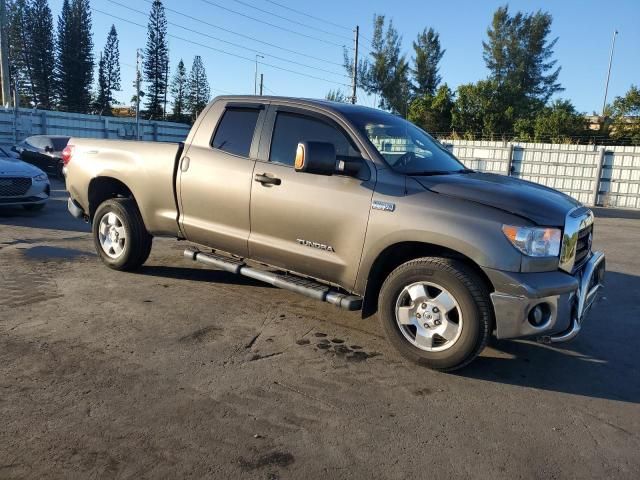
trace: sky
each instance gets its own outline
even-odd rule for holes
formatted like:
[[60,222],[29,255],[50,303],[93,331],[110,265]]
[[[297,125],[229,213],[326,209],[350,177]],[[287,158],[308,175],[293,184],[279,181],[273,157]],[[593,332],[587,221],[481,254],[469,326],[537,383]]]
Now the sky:
[[[342,67],[343,45],[353,47],[353,29],[359,24],[361,33],[361,54],[366,54],[371,39],[373,14],[383,14],[393,21],[403,38],[404,53],[411,58],[413,39],[426,27],[432,27],[439,33],[442,46],[446,51],[440,65],[440,73],[444,82],[454,89],[459,85],[484,79],[488,73],[482,57],[482,44],[494,10],[507,2],[490,0],[450,0],[446,2],[427,0],[369,0],[365,1],[327,0],[320,1],[268,0],[164,0],[168,23],[171,73],[182,58],[189,69],[195,54],[203,58],[213,95],[228,94],[254,94],[255,56],[260,54],[258,72],[264,74],[265,94],[322,98],[329,90],[339,88],[348,94],[350,81]],[[547,11],[553,16],[552,37],[558,37],[554,57],[562,68],[559,79],[565,90],[556,96],[570,99],[579,111],[589,113],[601,110],[613,31],[618,31],[612,68],[608,99],[623,95],[632,84],[640,85],[640,0],[537,0],[512,0],[508,2],[510,11]],[[120,40],[120,53],[123,91],[115,96],[127,105],[134,91],[136,48],[144,48],[150,0],[91,0],[95,55],[103,48],[111,24],[115,24]],[[55,19],[60,13],[62,0],[49,0]],[[359,103],[373,106],[375,98],[359,93]],[[283,7],[293,8],[302,14]]]

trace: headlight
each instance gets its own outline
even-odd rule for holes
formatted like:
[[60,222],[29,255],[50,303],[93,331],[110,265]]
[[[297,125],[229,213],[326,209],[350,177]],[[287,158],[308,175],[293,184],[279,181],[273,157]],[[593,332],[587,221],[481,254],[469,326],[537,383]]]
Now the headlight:
[[519,251],[528,256],[535,257],[547,257],[558,256],[560,251],[561,237],[561,233],[560,229],[554,228],[543,228],[503,225],[502,230],[507,238]]
[[42,173],[43,174],[39,174],[32,178],[36,182],[43,182],[48,180],[48,176],[46,174]]

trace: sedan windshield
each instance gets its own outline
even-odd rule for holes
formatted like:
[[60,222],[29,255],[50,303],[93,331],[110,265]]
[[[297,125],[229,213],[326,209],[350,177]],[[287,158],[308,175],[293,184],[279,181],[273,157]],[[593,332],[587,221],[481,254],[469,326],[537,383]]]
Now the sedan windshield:
[[411,123],[401,118],[382,111],[372,111],[365,114],[361,113],[351,116],[351,120],[362,134],[366,136],[392,169],[398,172],[409,175],[434,175],[464,172],[469,171],[448,151],[438,142],[425,132]]

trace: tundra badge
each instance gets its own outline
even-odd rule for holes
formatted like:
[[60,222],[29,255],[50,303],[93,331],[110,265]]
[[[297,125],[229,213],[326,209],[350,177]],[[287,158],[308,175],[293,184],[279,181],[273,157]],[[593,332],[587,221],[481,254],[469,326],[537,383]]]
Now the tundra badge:
[[373,200],[372,203],[372,209],[377,210],[379,210],[391,212],[395,211],[395,203],[381,201],[377,200]]
[[306,246],[326,251],[335,253],[334,247],[327,245],[316,242],[312,242],[307,240],[300,239],[296,239],[296,240],[298,244]]

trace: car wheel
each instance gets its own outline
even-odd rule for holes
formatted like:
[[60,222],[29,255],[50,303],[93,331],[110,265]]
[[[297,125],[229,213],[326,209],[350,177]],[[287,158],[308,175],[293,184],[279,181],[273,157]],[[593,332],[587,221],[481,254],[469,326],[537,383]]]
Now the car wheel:
[[111,199],[102,203],[95,212],[92,229],[96,250],[103,262],[109,267],[117,270],[128,271],[138,269],[147,259],[151,249],[152,238],[147,231],[137,206],[132,199]]
[[436,370],[450,371],[462,368],[476,358],[486,345],[490,335],[493,318],[489,295],[485,284],[473,271],[460,261],[435,257],[426,257],[410,261],[396,268],[386,279],[381,289],[378,309],[380,322],[390,343],[405,357],[417,363]]
[[23,205],[24,209],[26,209],[28,211],[40,211],[44,209],[46,205],[46,203],[41,203],[37,204],[31,204]]

